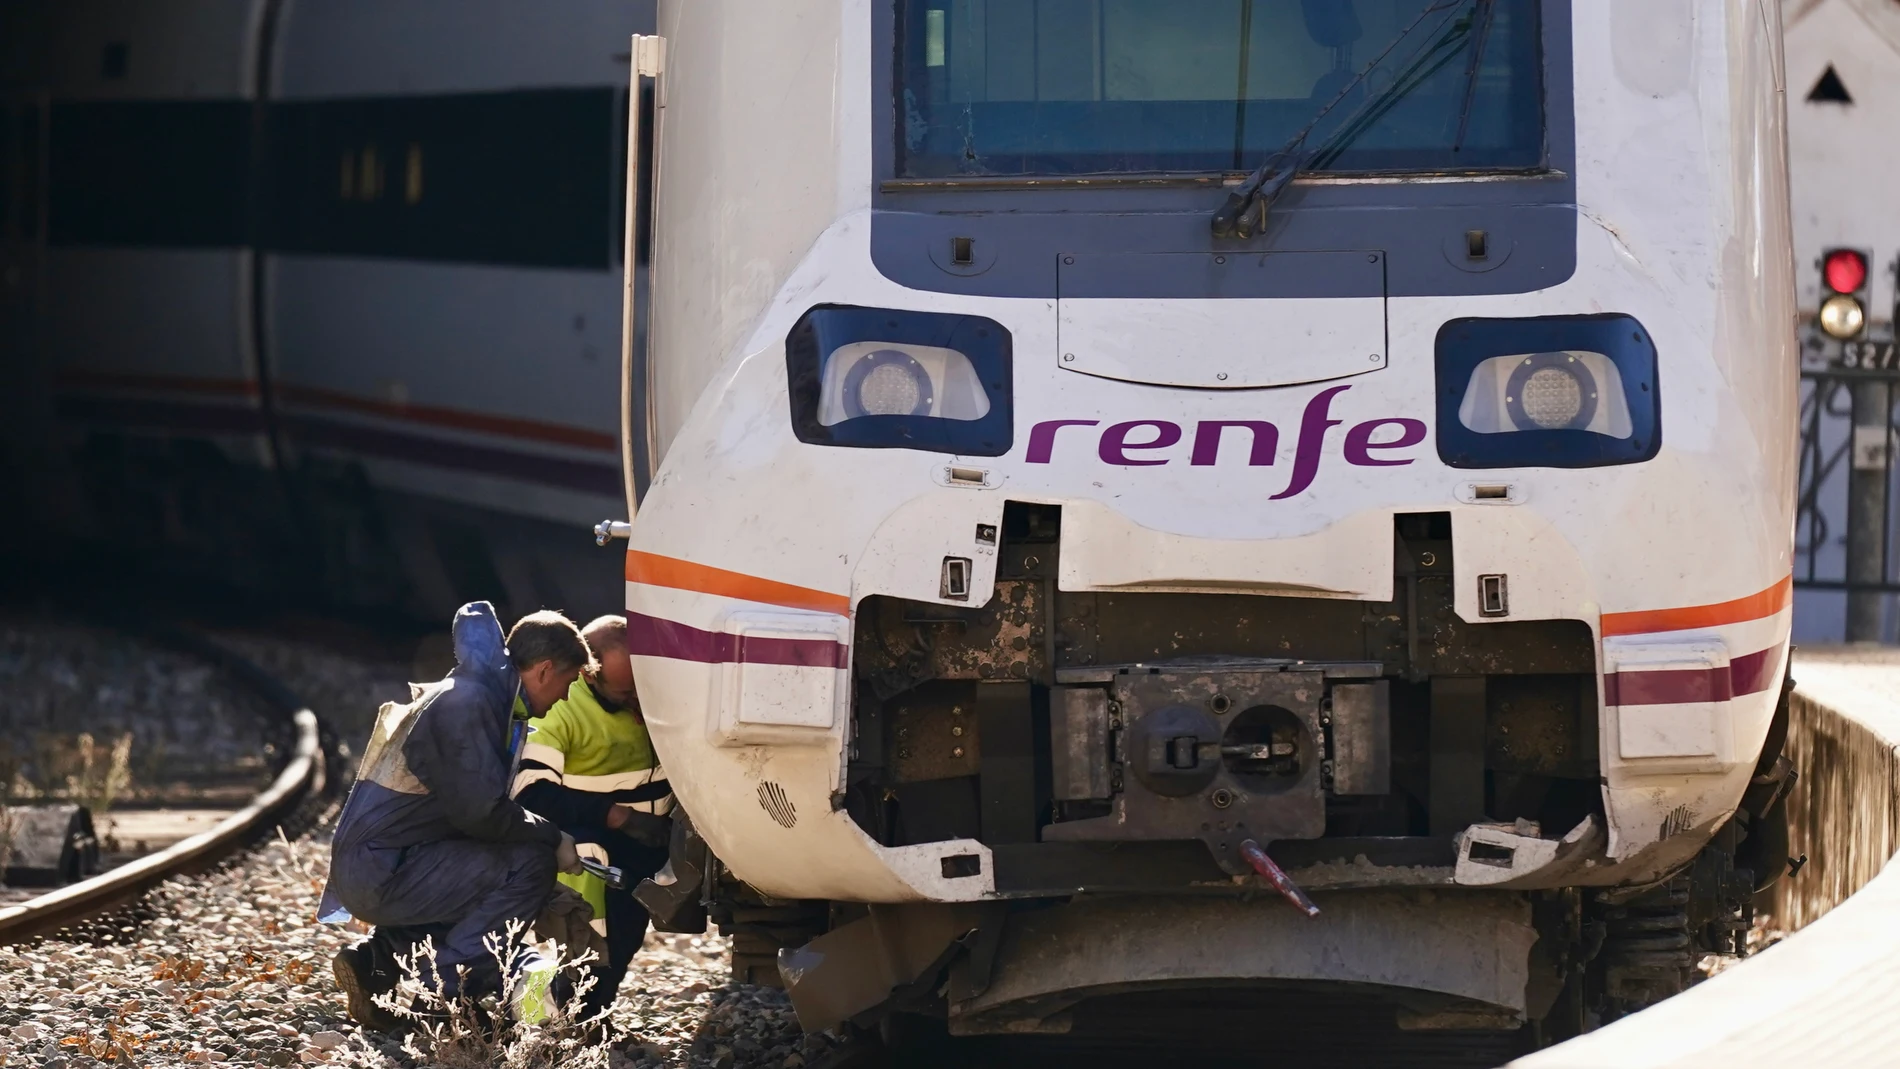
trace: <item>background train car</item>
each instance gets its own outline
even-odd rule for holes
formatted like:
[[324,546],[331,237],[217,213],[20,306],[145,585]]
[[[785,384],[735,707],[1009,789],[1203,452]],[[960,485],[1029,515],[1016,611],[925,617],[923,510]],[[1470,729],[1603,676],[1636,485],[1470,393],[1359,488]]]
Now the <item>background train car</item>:
[[58,540],[106,539],[116,555],[249,591],[438,617],[464,598],[493,597],[516,609],[555,604],[582,614],[610,607],[613,565],[586,534],[621,496],[613,384],[619,364],[627,35],[652,23],[650,1],[584,0],[552,11],[499,1],[207,0],[160,6],[121,2],[8,5],[0,17],[6,131],[7,347],[36,389],[20,391],[8,442],[40,527]]
[[1791,191],[1794,208],[1795,272],[1804,372],[1796,637],[1800,642],[1891,641],[1896,633],[1891,594],[1897,588],[1893,505],[1900,495],[1894,476],[1893,386],[1900,370],[1894,351],[1896,283],[1900,278],[1900,219],[1886,202],[1886,177],[1895,162],[1890,119],[1900,105],[1900,6],[1880,0],[1785,0]]

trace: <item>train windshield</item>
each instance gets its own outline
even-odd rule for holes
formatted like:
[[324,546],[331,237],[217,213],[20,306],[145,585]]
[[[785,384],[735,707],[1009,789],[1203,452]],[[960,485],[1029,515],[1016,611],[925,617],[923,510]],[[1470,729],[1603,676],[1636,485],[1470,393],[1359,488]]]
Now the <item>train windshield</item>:
[[1250,171],[1275,152],[1298,143],[1311,169],[1339,172],[1457,172],[1538,168],[1545,159],[1539,0],[898,0],[898,176],[908,178]]

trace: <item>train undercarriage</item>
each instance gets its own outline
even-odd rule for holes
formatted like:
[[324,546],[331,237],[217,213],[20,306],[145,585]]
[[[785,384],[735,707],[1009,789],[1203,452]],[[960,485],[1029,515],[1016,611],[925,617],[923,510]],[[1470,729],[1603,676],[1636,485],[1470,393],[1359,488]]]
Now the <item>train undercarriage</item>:
[[[1402,1030],[1515,1031],[1537,1044],[1567,1037],[1684,989],[1705,954],[1744,954],[1753,893],[1784,870],[1787,841],[1780,800],[1793,772],[1779,755],[1786,700],[1742,810],[1702,836],[1666,878],[1627,885],[1604,856],[1594,635],[1582,621],[1463,622],[1453,609],[1453,549],[1448,513],[1396,516],[1393,600],[1383,603],[1211,593],[1080,593],[1058,590],[1061,509],[1013,502],[991,537],[998,557],[995,596],[979,607],[868,598],[856,613],[854,730],[846,787],[832,802],[885,847],[973,839],[990,852],[941,858],[946,879],[993,870],[994,897],[980,902],[877,905],[771,901],[729,877],[696,839],[677,844],[711,917],[733,935],[737,978],[786,984],[807,1027],[873,1023],[898,1012],[943,1017],[953,1035],[1069,1031],[1088,999],[1178,988],[1342,987],[1384,1002]],[[1254,843],[1320,908],[1311,919],[1262,879],[1244,853]],[[705,911],[688,908],[673,925],[703,926]]]

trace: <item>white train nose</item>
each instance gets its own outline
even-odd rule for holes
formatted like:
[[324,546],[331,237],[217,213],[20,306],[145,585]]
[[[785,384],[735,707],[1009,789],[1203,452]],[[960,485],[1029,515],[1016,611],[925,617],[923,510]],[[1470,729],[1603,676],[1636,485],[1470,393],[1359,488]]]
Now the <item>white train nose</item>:
[[1387,347],[1384,254],[1371,252],[1181,253],[1073,253],[1061,257],[1058,305],[1060,368],[1112,379],[1169,386],[1232,389],[1295,385],[1363,374],[1385,367]]

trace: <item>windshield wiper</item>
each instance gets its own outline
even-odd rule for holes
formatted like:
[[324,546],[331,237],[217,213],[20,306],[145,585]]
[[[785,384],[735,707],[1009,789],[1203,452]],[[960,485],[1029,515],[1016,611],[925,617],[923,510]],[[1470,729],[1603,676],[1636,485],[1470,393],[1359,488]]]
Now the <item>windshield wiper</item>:
[[1467,134],[1472,108],[1474,104],[1480,71],[1496,8],[1496,0],[1477,0],[1477,8],[1473,16],[1477,26],[1471,45],[1471,52],[1467,67],[1465,90],[1459,116],[1458,132],[1452,146],[1453,153],[1460,152]]
[[[1450,11],[1435,27],[1441,30],[1452,22],[1458,9],[1474,0],[1443,0],[1424,9],[1381,53],[1353,77],[1329,103],[1243,182],[1209,221],[1215,237],[1245,239],[1264,232],[1271,207],[1292,181],[1307,170],[1327,164],[1402,98],[1442,68],[1449,54],[1426,66],[1451,43],[1470,33],[1474,20],[1466,20],[1428,48],[1381,92],[1367,99],[1320,149],[1307,151],[1304,144],[1315,128],[1434,13]],[[1486,11],[1485,30],[1489,28],[1488,15],[1494,0],[1476,0]]]

